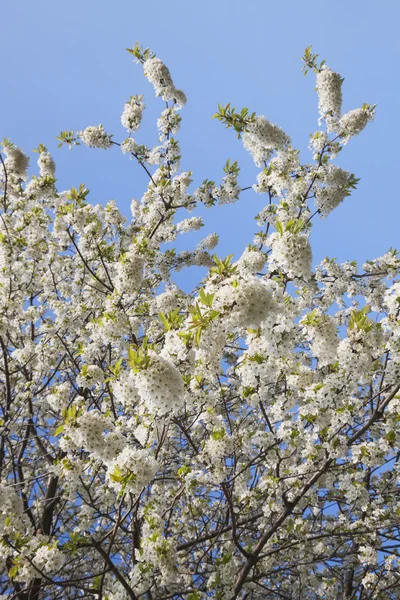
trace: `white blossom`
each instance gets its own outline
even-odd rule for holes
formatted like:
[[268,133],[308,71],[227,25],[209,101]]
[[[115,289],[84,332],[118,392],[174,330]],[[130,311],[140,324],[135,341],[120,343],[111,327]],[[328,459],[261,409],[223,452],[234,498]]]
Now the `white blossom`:
[[150,351],[149,353],[150,361],[149,366],[145,369],[138,372],[135,379],[136,386],[139,394],[147,410],[154,412],[160,411],[162,413],[173,411],[181,407],[184,401],[184,389],[182,377],[175,365],[169,360]]
[[344,135],[346,142],[351,137],[359,134],[365,127],[368,123],[373,120],[374,116],[374,110],[370,110],[368,106],[368,108],[360,108],[352,110],[343,115],[340,121],[340,126],[342,130],[342,135]]
[[50,154],[46,151],[41,152],[38,160],[38,165],[40,169],[40,177],[54,177],[55,173],[56,166],[54,161]]
[[177,230],[182,233],[190,231],[196,231],[200,229],[204,224],[202,218],[200,217],[191,217],[193,218],[189,218],[182,221],[177,224]]
[[271,123],[263,116],[257,116],[255,121],[249,124],[243,136],[243,142],[244,146],[251,154],[256,165],[260,167],[263,165],[264,161],[268,161],[274,150],[278,150],[287,147],[290,143],[289,137],[276,125]]
[[340,116],[342,104],[342,91],[341,89],[343,81],[342,77],[337,73],[331,70],[327,65],[323,65],[321,69],[317,74],[316,79],[316,86],[319,102],[319,110],[322,118],[326,118],[329,131],[329,124]]
[[27,176],[27,169],[29,165],[29,158],[24,154],[22,150],[11,144],[6,144],[4,150],[6,157],[4,164],[6,170],[10,172],[14,177],[24,180],[26,180]]
[[185,94],[174,86],[171,75],[168,68],[166,66],[159,58],[155,57],[147,59],[144,63],[144,73],[150,82],[154,87],[156,95],[161,95],[164,100],[175,100],[179,106],[183,106],[186,102]]
[[276,233],[270,235],[270,242],[272,250],[269,266],[271,270],[275,268],[282,269],[291,278],[301,278],[307,281],[311,276],[311,269],[312,253],[309,240],[307,234],[293,234],[289,232],[284,232],[283,235]]
[[142,118],[142,114],[145,107],[143,101],[142,103],[143,96],[139,96],[137,97],[133,96],[127,103],[125,103],[123,112],[121,118],[121,122],[123,126],[129,131],[136,131],[140,126]]
[[351,174],[337,166],[330,164],[321,171],[319,178],[322,184],[320,187],[316,188],[315,195],[315,199],[316,205],[320,211],[322,216],[325,217],[344,200],[345,197],[349,195],[349,183],[351,186]]
[[96,126],[89,126],[84,130],[78,133],[79,138],[83,141],[84,144],[90,147],[107,149],[112,145],[111,136],[105,132],[104,128],[102,124]]

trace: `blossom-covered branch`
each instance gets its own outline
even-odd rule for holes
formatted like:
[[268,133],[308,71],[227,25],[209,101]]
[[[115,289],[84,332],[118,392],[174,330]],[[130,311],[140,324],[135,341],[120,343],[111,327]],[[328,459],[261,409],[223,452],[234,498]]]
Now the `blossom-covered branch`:
[[[241,186],[239,162],[228,159],[221,166],[221,181],[196,181],[196,170],[181,172],[178,135],[186,98],[165,64],[149,49],[136,45],[129,51],[163,103],[157,123],[160,143],[150,148],[140,138],[146,97],[136,89],[121,109],[122,135],[108,133],[101,124],[60,132],[58,145],[79,152],[79,145],[116,153],[146,174],[147,184],[140,199],[132,199],[130,220],[125,219],[114,202],[92,205],[86,185],[57,190],[55,161],[43,144],[39,144],[36,175],[28,175],[29,157],[9,140],[3,140],[0,167],[0,304],[0,597],[22,600],[91,598],[101,600],[221,600],[398,599],[400,592],[399,560],[400,316],[400,259],[395,249],[359,267],[353,260],[340,263],[328,257],[313,265],[310,229],[348,199],[360,180],[335,162],[342,149],[373,120],[375,105],[364,104],[343,114],[344,79],[307,47],[303,70],[315,72],[320,126],[310,139],[311,156],[304,163],[286,131],[250,109],[219,105],[214,118],[233,130],[254,163],[254,180]],[[205,220],[195,210],[240,201],[244,189],[266,199],[256,218],[258,230],[238,257],[217,255],[218,234],[211,233],[179,253],[173,245],[178,236],[202,229]],[[195,266],[204,267],[190,294],[178,288],[176,272]]]

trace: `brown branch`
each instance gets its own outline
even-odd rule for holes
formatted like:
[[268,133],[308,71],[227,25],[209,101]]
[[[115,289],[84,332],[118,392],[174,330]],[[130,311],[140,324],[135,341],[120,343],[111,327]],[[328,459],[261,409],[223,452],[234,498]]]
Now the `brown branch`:
[[100,544],[100,543],[93,540],[93,545],[99,554],[103,557],[105,562],[109,567],[111,571],[115,574],[115,576],[124,588],[131,600],[138,600],[136,595],[127,582],[119,570],[113,562],[108,554]]
[[[248,575],[257,562],[264,547],[274,534],[285,521],[288,516],[292,514],[293,510],[304,496],[314,484],[318,481],[321,476],[325,474],[334,461],[334,458],[328,457],[324,464],[310,479],[292,501],[287,501],[285,510],[281,514],[273,525],[262,535],[252,553],[240,571],[236,581],[234,594],[232,600],[236,599],[246,582]],[[375,411],[368,421],[347,441],[348,448],[356,441],[378,420],[383,416],[384,409],[394,397],[400,389],[400,384],[395,387],[391,394],[387,397]]]

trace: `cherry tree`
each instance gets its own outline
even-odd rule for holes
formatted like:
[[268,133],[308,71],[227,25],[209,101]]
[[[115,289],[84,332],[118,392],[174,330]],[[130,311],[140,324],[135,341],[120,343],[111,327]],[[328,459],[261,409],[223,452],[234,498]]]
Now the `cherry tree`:
[[[220,181],[195,182],[195,172],[181,172],[178,132],[186,99],[160,58],[137,45],[129,50],[164,104],[157,122],[160,144],[152,149],[135,141],[145,107],[143,95],[132,96],[124,105],[121,120],[128,136],[118,141],[99,124],[59,134],[60,147],[87,146],[121,154],[121,161],[130,159],[149,177],[146,191],[131,203],[132,218],[126,221],[113,200],[104,206],[90,204],[86,186],[60,191],[56,189],[55,162],[45,147],[39,144],[37,174],[27,177],[29,158],[9,140],[3,140],[1,157],[0,270],[0,386],[1,394],[0,495],[0,598],[22,600],[89,598],[103,600],[363,599],[399,599],[400,489],[398,484],[400,424],[400,259],[395,249],[364,265],[327,258],[313,268],[310,229],[349,196],[359,180],[334,162],[342,150],[374,117],[375,106],[366,104],[342,115],[342,78],[307,48],[303,57],[305,71],[315,72],[320,127],[310,138],[311,157],[303,164],[287,133],[264,117],[229,105],[219,107],[215,118],[234,131],[255,162],[254,181],[239,185],[239,164],[227,161]],[[266,200],[256,218],[258,229],[237,260],[217,254],[218,234],[207,235],[195,246],[179,252],[173,246],[177,237],[203,227],[195,208],[237,202],[252,189]],[[207,273],[189,294],[176,284],[176,272],[196,265]]]

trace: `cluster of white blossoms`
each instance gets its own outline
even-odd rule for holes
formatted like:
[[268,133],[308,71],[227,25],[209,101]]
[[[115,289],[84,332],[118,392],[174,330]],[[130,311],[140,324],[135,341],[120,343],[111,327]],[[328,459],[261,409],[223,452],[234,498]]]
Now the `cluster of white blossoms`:
[[132,294],[139,289],[142,283],[144,275],[144,267],[145,261],[143,256],[139,255],[134,245],[132,245],[126,252],[122,254],[117,265],[117,271],[116,284],[117,288],[120,293],[126,292]]
[[184,106],[186,102],[186,97],[182,90],[179,90],[175,87],[169,70],[163,62],[159,58],[155,57],[146,60],[143,65],[145,75],[154,87],[157,96],[161,96],[165,101],[172,100],[178,104],[178,106]]
[[218,234],[214,232],[208,235],[199,242],[198,247],[200,249],[211,250],[215,248],[218,244],[219,238]]
[[253,246],[248,246],[242,254],[237,264],[239,271],[244,274],[248,274],[255,275],[261,272],[265,265],[267,258],[265,254]]
[[204,226],[203,219],[200,217],[191,217],[179,222],[177,225],[177,231],[184,233],[186,232],[193,231],[197,231],[202,227]]
[[127,138],[121,145],[121,150],[123,154],[135,154],[139,151],[139,146],[136,141],[132,138]]
[[144,103],[142,102],[144,95],[140,95],[138,96],[132,96],[128,102],[124,104],[124,109],[121,118],[121,122],[124,128],[131,132],[136,131],[140,126],[142,118],[142,114],[145,107]]
[[[67,440],[64,436],[63,442],[67,448],[71,447],[71,440],[76,448],[83,448],[88,452],[101,459],[106,461],[109,454],[109,450],[107,440],[111,441],[106,434],[106,430],[113,430],[114,428],[109,419],[105,418],[98,410],[91,410],[89,411],[84,411],[77,421],[76,424],[68,429]],[[116,447],[113,447],[113,452],[111,456],[114,457],[118,450],[122,450],[126,442],[124,439],[120,439]],[[113,446],[115,446],[116,440],[114,440]]]
[[[0,596],[18,599],[74,600],[82,595],[117,600],[184,598],[188,600],[254,600],[282,598],[304,600],[370,599],[391,600],[400,597],[399,565],[400,465],[400,253],[393,248],[360,266],[350,259],[340,263],[328,256],[314,268],[310,242],[312,227],[348,197],[358,181],[353,174],[331,164],[347,142],[373,118],[374,105],[366,105],[341,117],[342,79],[307,50],[303,61],[317,76],[321,128],[310,137],[311,156],[304,160],[282,129],[245,108],[219,107],[215,117],[242,138],[258,167],[253,174],[228,159],[223,169],[221,185],[180,168],[181,148],[177,138],[185,96],[175,88],[167,67],[147,49],[130,49],[161,97],[157,144],[140,144],[130,135],[140,127],[144,97],[132,96],[120,118],[129,138],[113,142],[102,126],[60,133],[60,145],[120,149],[148,182],[131,204],[131,217],[125,218],[114,201],[93,206],[85,184],[57,191],[54,161],[43,145],[39,145],[38,175],[27,179],[28,156],[5,140],[0,168]],[[184,247],[181,234],[201,230],[207,208],[240,200],[248,194],[257,202],[257,232],[235,256],[214,254],[219,234],[189,235]]]
[[130,371],[122,373],[119,379],[113,383],[113,388],[115,397],[120,405],[121,404],[125,412],[131,412],[133,408],[140,400],[137,390],[135,382],[136,379],[134,374],[130,369]]
[[2,483],[0,485],[0,535],[2,536],[16,530],[17,531],[25,530],[28,524],[27,518],[24,512],[22,500],[13,486]]
[[237,173],[228,173],[222,178],[222,182],[220,187],[214,190],[215,194],[218,198],[219,204],[223,204],[234,203],[239,199],[241,188],[238,184],[237,179]]
[[327,65],[323,65],[321,69],[317,74],[316,79],[316,89],[318,94],[319,104],[319,109],[321,117],[327,119],[328,129],[329,131],[329,123],[334,122],[340,117],[342,104],[342,88],[343,78],[337,73],[330,69]]
[[275,150],[281,150],[287,147],[290,143],[290,139],[280,127],[271,123],[263,116],[257,116],[254,121],[249,124],[243,135],[243,142],[244,146],[251,154],[254,161],[257,166],[261,167],[265,161],[268,161]]
[[140,494],[143,488],[151,482],[159,467],[157,462],[150,451],[146,449],[138,449],[126,447],[117,457],[109,463],[107,471],[107,477],[111,488],[115,488],[119,491],[121,488],[134,494]]
[[64,382],[56,385],[52,388],[51,393],[47,397],[47,401],[49,405],[53,410],[58,411],[65,409],[68,406],[71,392],[71,384],[68,382]]
[[38,164],[40,171],[40,177],[48,177],[53,178],[55,174],[56,166],[54,161],[49,152],[45,151],[41,151],[39,157]]
[[157,126],[159,130],[159,137],[160,141],[172,134],[172,135],[176,135],[179,130],[181,121],[181,117],[174,107],[169,107],[164,110],[157,121]]
[[163,144],[156,146],[149,151],[146,157],[146,162],[151,165],[167,165],[170,173],[178,171],[179,166],[179,162],[181,154],[179,145],[173,138],[165,140]]
[[23,151],[17,147],[11,144],[6,144],[4,147],[4,152],[6,156],[4,163],[5,167],[7,171],[13,178],[17,179],[26,180],[27,176],[27,171],[29,164],[29,158],[25,155]]
[[268,265],[270,271],[276,270],[285,272],[290,279],[301,279],[308,282],[311,278],[312,260],[312,251],[308,235],[300,233],[295,234],[289,231],[281,233],[274,233],[270,235],[270,245],[272,250]]
[[14,579],[21,584],[28,584],[36,577],[40,577],[44,574],[48,576],[56,574],[64,565],[66,561],[66,557],[62,551],[56,547],[56,543],[50,544],[44,535],[37,534],[29,540],[21,538],[22,543],[18,553],[17,552],[12,562],[15,566]]
[[332,160],[335,158],[342,148],[341,142],[336,140],[336,138],[331,139],[326,131],[319,130],[310,135],[309,149],[313,152],[313,159],[318,162],[322,152],[322,156],[328,149]]
[[178,308],[180,308],[186,303],[186,298],[184,292],[178,288],[175,284],[167,286],[166,291],[160,294],[155,298],[154,303],[156,308],[158,312],[168,313]]
[[329,315],[322,313],[319,309],[314,309],[311,314],[305,316],[301,322],[304,326],[307,334],[311,339],[311,349],[313,356],[317,358],[319,366],[322,367],[334,363],[336,360],[339,341],[339,338],[336,324]]
[[349,183],[351,183],[351,176],[350,172],[346,171],[335,165],[330,164],[323,167],[318,173],[319,180],[322,185],[315,190],[315,201],[316,205],[320,211],[322,217],[326,217],[333,210],[343,201],[345,197],[349,195]]
[[149,364],[145,369],[138,371],[135,378],[135,382],[138,393],[147,410],[151,413],[167,413],[177,410],[183,405],[184,399],[184,387],[182,377],[179,371],[171,361],[149,350]]
[[97,148],[105,149],[109,148],[112,144],[111,138],[112,136],[106,133],[102,124],[96,126],[89,126],[84,130],[77,133],[77,135],[82,141],[86,145],[90,147]]
[[83,365],[82,369],[76,379],[77,383],[80,387],[90,387],[98,384],[102,384],[104,380],[104,371],[98,365],[92,364],[94,365]]
[[243,280],[234,278],[228,280],[216,291],[213,306],[222,312],[226,313],[226,322],[228,326],[251,327],[258,327],[263,320],[267,317],[269,313],[276,309],[274,301],[272,296],[270,282],[265,282],[256,277],[249,277]]
[[384,303],[385,308],[388,312],[391,317],[395,319],[399,316],[400,312],[400,282],[396,282],[387,290],[385,290]]
[[342,130],[342,134],[344,137],[344,142],[346,142],[352,137],[359,134],[374,117],[374,107],[365,106],[366,107],[355,109],[348,112],[340,118],[340,126]]
[[51,546],[47,545],[42,545],[36,550],[32,561],[34,565],[39,571],[47,573],[55,573],[60,570],[63,566],[66,560],[65,556],[56,546]]

